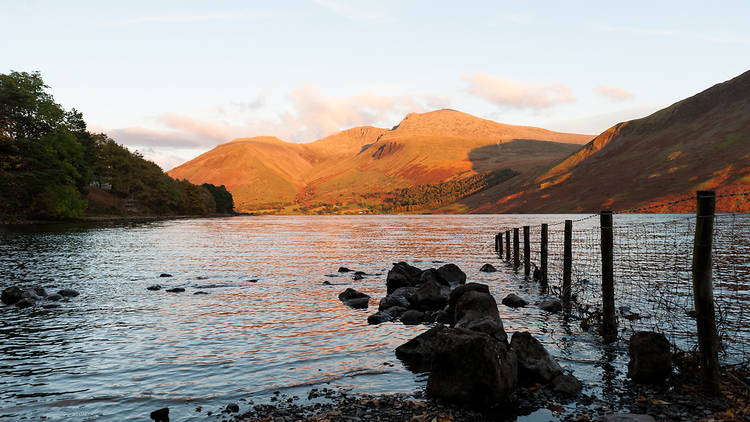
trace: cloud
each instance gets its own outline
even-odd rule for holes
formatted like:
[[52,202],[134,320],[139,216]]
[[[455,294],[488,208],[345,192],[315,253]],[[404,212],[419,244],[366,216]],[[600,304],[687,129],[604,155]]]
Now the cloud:
[[504,108],[542,110],[564,103],[570,103],[576,101],[571,91],[566,85],[558,83],[545,85],[537,84],[529,84],[502,77],[497,77],[483,73],[475,73],[466,75],[461,78],[468,83],[466,90],[469,94],[485,100]]
[[631,35],[656,37],[667,38],[678,38],[695,40],[699,41],[723,44],[731,44],[750,45],[750,37],[742,36],[726,32],[714,33],[689,32],[658,28],[650,28],[627,26],[620,26],[595,24],[589,27],[600,32],[621,33]]
[[355,21],[370,23],[381,23],[390,18],[394,2],[382,0],[378,1],[364,0],[312,0],[318,5],[336,14]]
[[409,113],[450,107],[451,103],[447,97],[426,95],[410,95],[390,96],[372,92],[366,92],[351,96],[339,97],[325,95],[313,84],[306,84],[286,94],[287,106],[281,113],[260,116],[259,110],[266,101],[263,95],[249,102],[234,102],[214,109],[214,114],[209,113],[198,117],[174,113],[165,113],[149,118],[158,127],[148,128],[138,126],[101,130],[120,143],[141,149],[146,157],[151,158],[149,151],[168,149],[175,152],[199,149],[205,150],[218,144],[235,138],[268,135],[291,141],[312,141],[354,126],[367,125],[378,125],[382,127],[389,127]]
[[617,102],[628,100],[633,98],[633,94],[621,88],[610,86],[604,85],[600,85],[594,89],[598,94],[610,100]]

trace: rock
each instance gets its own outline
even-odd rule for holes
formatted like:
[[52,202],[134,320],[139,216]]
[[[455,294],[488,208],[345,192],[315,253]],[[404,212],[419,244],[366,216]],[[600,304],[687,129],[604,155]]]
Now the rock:
[[34,293],[35,295],[39,297],[43,297],[48,296],[47,292],[46,291],[43,287],[36,286],[31,289]]
[[36,301],[35,300],[31,298],[26,297],[22,299],[15,303],[15,306],[21,309],[27,308],[35,305]]
[[440,310],[435,314],[436,322],[442,324],[451,324],[452,320],[452,319],[449,313],[445,310]]
[[356,271],[353,275],[353,280],[362,280],[366,274],[366,273],[360,271]]
[[426,389],[427,395],[473,407],[486,408],[507,402],[516,389],[517,381],[517,367],[516,356],[506,345],[483,333],[457,328],[443,328],[437,335],[433,345],[433,352],[431,356],[431,368]]
[[426,372],[430,370],[431,357],[434,349],[435,344],[438,334],[447,328],[443,326],[436,326],[417,336],[405,343],[397,347],[395,350],[396,357],[402,361],[408,369],[414,372]]
[[11,286],[3,290],[0,299],[4,304],[8,305],[12,305],[24,298],[23,292],[19,287],[15,286]]
[[517,332],[512,335],[510,347],[515,353],[518,359],[519,383],[526,385],[538,383],[546,384],[563,373],[562,369],[558,363],[552,358],[541,343],[528,332]]
[[61,307],[61,305],[56,303],[51,303],[53,304],[46,304],[42,305],[42,308],[46,309],[50,309],[59,308]]
[[192,294],[196,295],[207,295],[210,293],[203,291],[197,291]]
[[80,293],[73,289],[68,288],[60,290],[56,293],[64,297],[76,297],[80,295]]
[[386,280],[387,290],[387,294],[390,294],[400,287],[412,287],[417,285],[420,276],[422,272],[419,268],[414,267],[404,262],[400,262],[393,265],[393,268],[388,272]]
[[353,271],[346,267],[339,267],[338,272],[341,273],[347,273]]
[[43,300],[48,301],[58,301],[62,299],[62,296],[59,294],[55,293],[55,294],[48,295],[43,298]]
[[470,283],[457,287],[453,289],[449,297],[449,306],[447,310],[452,319],[454,315],[456,303],[461,296],[468,291],[478,291],[483,292],[489,294],[489,289],[486,284],[474,283]]
[[659,333],[642,331],[636,333],[631,337],[629,345],[630,360],[628,366],[628,375],[635,383],[656,384],[661,384],[672,374],[672,356],[670,344],[664,335]]
[[504,298],[501,303],[509,307],[514,308],[525,307],[529,303],[519,296],[511,293]]
[[156,422],[169,422],[169,408],[163,408],[154,411],[150,413],[150,418]]
[[[392,294],[381,299],[379,303],[379,310],[384,310],[396,306],[407,308],[410,306],[410,302],[404,296]],[[406,289],[407,288],[402,288],[398,290]]]
[[147,290],[152,291],[157,291],[162,289],[162,286],[158,285],[152,285],[148,287],[147,286]]
[[496,272],[497,270],[493,265],[489,264],[484,264],[480,269],[479,271],[482,272]]
[[239,412],[239,405],[236,403],[228,403],[225,410],[230,413],[235,413]]
[[447,264],[440,267],[437,271],[438,275],[448,284],[453,287],[460,285],[464,285],[466,281],[466,275],[457,265],[453,264]]
[[423,311],[432,310],[438,310],[443,309],[448,302],[449,295],[449,291],[447,287],[432,279],[428,279],[419,286],[414,295],[413,300],[413,305],[418,309]]
[[417,325],[421,323],[424,319],[425,313],[418,310],[408,310],[401,315],[400,320],[403,324],[408,325]]
[[566,374],[560,374],[550,381],[550,387],[555,393],[569,397],[574,397],[581,393],[582,387],[581,382],[577,378],[572,375]]
[[344,301],[344,302],[353,299],[361,298],[365,298],[369,299],[371,297],[368,295],[360,292],[356,290],[351,288],[347,288],[347,289],[338,295],[339,300]]
[[351,307],[357,309],[365,309],[369,307],[369,302],[370,296],[364,297],[359,297],[346,300],[343,301],[343,304]]
[[562,311],[562,305],[559,299],[549,299],[543,301],[539,304],[539,308],[547,312],[556,313]]
[[533,264],[534,268],[532,276],[534,281],[542,281],[543,275],[542,271],[535,265],[537,264]]
[[173,287],[175,288],[166,289],[165,291],[167,292],[174,293],[178,293],[185,292],[185,289],[181,287]]
[[619,414],[612,414],[603,416],[597,420],[600,422],[657,422],[651,415],[643,414],[617,413]]
[[394,306],[384,310],[379,311],[374,314],[370,315],[367,320],[369,325],[376,325],[384,322],[388,322],[400,317],[404,312],[408,311],[406,307]]
[[504,343],[507,343],[507,335],[504,330],[502,322],[499,315],[496,302],[491,294],[476,290],[468,290],[458,297],[455,304],[455,310],[453,316],[453,327],[468,329],[485,333]]
[[326,280],[327,281],[322,282],[322,285],[332,285],[332,283],[331,282]]
[[164,278],[168,277],[172,277],[172,275],[167,273],[161,273],[159,277]]

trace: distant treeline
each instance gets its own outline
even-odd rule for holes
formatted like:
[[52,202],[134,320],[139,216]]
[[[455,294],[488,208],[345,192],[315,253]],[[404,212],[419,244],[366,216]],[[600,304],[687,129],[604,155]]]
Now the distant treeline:
[[519,174],[511,169],[503,169],[494,171],[477,174],[466,178],[434,184],[426,184],[397,189],[388,197],[383,205],[383,212],[395,212],[414,211],[438,207],[452,203],[472,194],[505,181]]
[[198,186],[186,181],[177,181],[169,177],[155,163],[145,160],[139,153],[130,151],[103,134],[93,134],[88,131],[82,115],[74,109],[67,111],[57,104],[49,93],[39,73],[13,72],[0,75],[0,218],[66,219],[83,217],[88,213],[124,215],[199,215],[233,212],[233,198],[225,188],[207,184]]

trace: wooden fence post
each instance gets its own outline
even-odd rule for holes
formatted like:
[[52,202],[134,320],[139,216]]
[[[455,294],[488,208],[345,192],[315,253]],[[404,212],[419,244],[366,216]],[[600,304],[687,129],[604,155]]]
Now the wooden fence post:
[[511,257],[510,238],[510,231],[506,229],[505,236],[506,261],[510,261]]
[[540,269],[542,274],[541,285],[543,291],[546,292],[548,288],[548,224],[541,224],[541,236],[540,259]]
[[513,260],[513,265],[514,269],[516,269],[520,266],[519,247],[519,229],[514,227],[513,232],[513,255],[514,253]]
[[499,232],[496,237],[496,249],[499,256],[502,257],[503,253],[503,243],[502,232]]
[[572,261],[572,220],[565,220],[564,229],[563,276],[562,297],[565,308],[569,309],[571,297],[571,283]]
[[602,283],[603,334],[604,340],[608,343],[614,341],[617,336],[617,326],[614,299],[613,249],[613,224],[611,211],[600,211],[601,249]]
[[524,246],[524,274],[527,278],[530,274],[530,226],[523,226]]
[[712,283],[712,246],[715,206],[715,191],[697,191],[697,209],[694,244],[692,272],[693,287],[697,326],[699,348],[705,386],[708,392],[718,395],[720,383],[720,371],[718,357],[718,339],[713,298]]

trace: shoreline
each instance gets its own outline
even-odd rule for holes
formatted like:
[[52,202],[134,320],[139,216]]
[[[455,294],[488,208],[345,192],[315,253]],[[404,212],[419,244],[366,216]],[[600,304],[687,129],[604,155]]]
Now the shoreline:
[[60,220],[27,220],[23,219],[15,220],[0,220],[0,227],[17,226],[31,226],[38,225],[42,226],[62,224],[88,224],[111,223],[135,223],[174,220],[208,218],[221,218],[245,216],[251,216],[255,214],[239,213],[231,214],[217,214],[195,215],[159,215],[125,216],[107,215],[97,216],[88,216],[74,219]]

